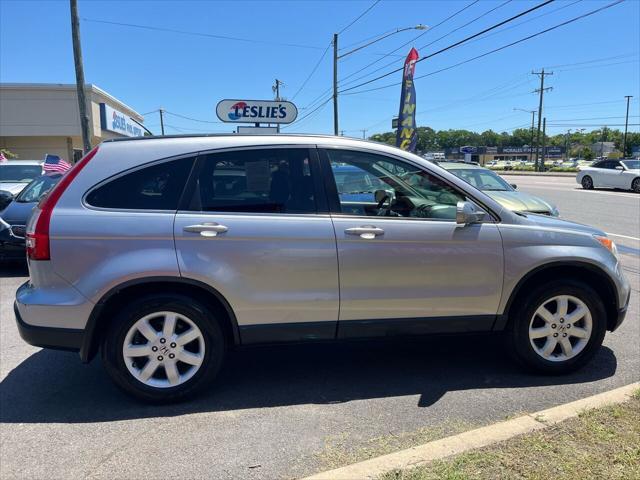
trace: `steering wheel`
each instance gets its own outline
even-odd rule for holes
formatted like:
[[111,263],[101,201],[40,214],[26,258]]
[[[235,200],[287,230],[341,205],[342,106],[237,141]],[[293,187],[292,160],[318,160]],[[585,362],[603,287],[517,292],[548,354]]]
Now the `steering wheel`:
[[427,204],[422,204],[417,206],[416,211],[417,215],[416,216],[420,218],[429,218],[433,205]]

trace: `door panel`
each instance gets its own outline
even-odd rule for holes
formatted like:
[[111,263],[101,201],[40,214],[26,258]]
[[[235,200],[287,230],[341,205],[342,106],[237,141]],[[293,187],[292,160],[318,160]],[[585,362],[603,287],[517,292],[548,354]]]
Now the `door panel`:
[[200,157],[188,199],[176,216],[174,228],[178,265],[183,276],[205,282],[220,292],[226,299],[235,313],[243,343],[322,338],[334,338],[339,306],[338,276],[335,237],[330,215],[317,213],[319,196],[324,195],[318,185],[315,152],[298,148],[259,148],[208,154]]
[[[340,320],[470,316],[496,315],[500,298],[503,264],[501,238],[495,224],[490,223],[462,226],[452,222],[374,218],[335,217],[333,219],[337,236],[341,294]],[[366,225],[375,227],[385,232],[372,238],[364,238],[346,233],[347,229]]]

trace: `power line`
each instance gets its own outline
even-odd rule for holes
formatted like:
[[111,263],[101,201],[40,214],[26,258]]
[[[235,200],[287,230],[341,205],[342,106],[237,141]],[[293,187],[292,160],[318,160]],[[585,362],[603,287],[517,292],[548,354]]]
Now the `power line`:
[[431,45],[463,28],[486,16],[490,13],[498,9],[511,2],[513,0],[507,0],[499,5],[489,10],[478,16],[466,23],[454,29],[442,36],[419,48],[421,50]]
[[381,1],[379,0],[375,0],[369,7],[344,28],[338,32],[339,36],[341,34],[353,25],[365,15],[372,9]]
[[216,124],[222,124],[226,122],[217,121],[213,121],[194,118],[186,116],[172,112],[165,110],[163,110],[164,113],[175,116],[180,118],[197,122],[201,123]]
[[[348,78],[352,77],[374,65],[386,57],[391,55],[410,44],[412,44],[420,38],[456,16],[469,8],[480,1],[479,0],[475,0],[465,6],[430,28],[409,41],[392,50],[385,55],[363,67],[344,77],[343,78],[340,83],[344,83]],[[383,69],[395,63],[395,61],[377,68],[365,75],[346,83],[347,85]]]
[[311,72],[308,76],[304,81],[300,87],[295,93],[290,100],[294,100],[298,94],[302,91],[308,82],[314,74],[318,68],[328,51],[331,46],[331,42],[330,42],[325,49],[322,54],[315,66],[313,68]]
[[[460,45],[487,32],[492,30],[523,16],[529,13],[545,6],[556,0],[546,0],[546,1],[536,6],[524,11],[501,22],[465,38],[457,42],[419,59],[416,63],[420,62],[427,59],[435,56]],[[343,92],[349,91],[379,80],[397,72],[402,71],[404,67],[399,68],[357,85],[343,90]],[[618,3],[624,0],[618,0]]]
[[331,96],[322,103],[315,108],[310,112],[305,115],[299,119],[295,120],[293,123],[283,126],[282,129],[288,128],[296,124],[298,124],[326,105],[329,101],[331,101],[333,97]]
[[174,29],[170,28],[152,26],[148,25],[133,24],[96,19],[82,18],[83,21],[97,23],[113,25],[134,28],[173,33],[226,40],[237,41],[260,44],[310,49],[322,50],[322,47],[299,44],[275,42],[266,40],[261,40],[206,33]]
[[[579,20],[614,6],[625,0],[617,0],[617,1],[581,15],[551,27],[527,36],[515,41],[492,50],[452,65],[414,78],[414,81],[429,76],[454,68],[505,49],[561,27]],[[359,91],[354,93],[361,93],[383,89],[401,84],[401,82],[395,82],[383,86]],[[348,91],[371,82],[402,70],[402,67],[382,76],[361,84],[357,86],[351,87],[344,91]],[[418,60],[418,62],[442,52],[445,49]],[[549,0],[543,5],[555,0]],[[445,48],[448,49],[453,46]]]

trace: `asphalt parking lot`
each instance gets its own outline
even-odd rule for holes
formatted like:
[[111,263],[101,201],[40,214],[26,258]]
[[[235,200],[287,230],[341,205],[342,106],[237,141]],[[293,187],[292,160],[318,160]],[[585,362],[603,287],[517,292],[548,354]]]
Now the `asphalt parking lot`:
[[603,347],[590,365],[578,373],[561,377],[539,377],[522,373],[503,353],[498,339],[485,336],[429,339],[407,343],[362,343],[333,346],[320,345],[260,348],[236,352],[229,357],[219,383],[194,402],[165,407],[152,407],[137,403],[118,391],[108,379],[98,359],[88,366],[81,364],[76,354],[41,350],[24,344],[17,334],[12,309],[14,291],[27,277],[21,266],[3,267],[0,274],[0,412],[1,428],[0,473],[2,478],[296,478],[415,440],[428,439],[564,403],[640,380],[640,195],[625,192],[580,190],[572,177],[505,177],[521,190],[543,197],[557,204],[562,217],[603,228],[619,245],[622,264],[633,288],[627,319],[618,331],[607,336]]

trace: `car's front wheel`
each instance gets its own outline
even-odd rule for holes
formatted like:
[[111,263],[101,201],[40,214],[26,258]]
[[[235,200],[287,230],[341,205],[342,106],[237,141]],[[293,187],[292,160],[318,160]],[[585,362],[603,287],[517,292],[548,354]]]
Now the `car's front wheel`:
[[593,189],[593,181],[591,177],[587,175],[588,176],[584,176],[581,181],[581,184],[583,188],[589,190],[589,189]]
[[183,296],[162,294],[146,296],[123,308],[108,330],[102,345],[102,356],[107,372],[119,387],[141,400],[158,403],[179,401],[193,395],[211,382],[220,369],[225,351],[225,344],[222,330],[210,311],[205,306],[194,300]]
[[606,331],[606,315],[603,303],[598,293],[584,283],[572,280],[558,280],[539,287],[521,301],[521,306],[515,309],[514,316],[510,320],[508,335],[512,353],[526,367],[540,373],[555,374],[568,373],[584,366],[595,353],[601,345]]
[[634,179],[631,186],[631,190],[636,193],[640,193],[640,177]]

